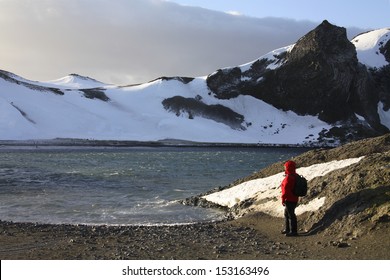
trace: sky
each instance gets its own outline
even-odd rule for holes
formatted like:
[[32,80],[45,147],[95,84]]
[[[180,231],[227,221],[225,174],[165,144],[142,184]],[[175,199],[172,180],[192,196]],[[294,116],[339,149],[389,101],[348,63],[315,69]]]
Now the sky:
[[336,25],[348,27],[348,37],[370,29],[390,27],[390,0],[357,1],[271,0],[215,0],[211,1],[169,0],[0,0],[0,69],[12,72],[30,80],[47,81],[57,79],[73,73],[91,77],[103,82],[121,85],[146,82],[162,76],[188,76],[192,77],[205,76],[221,68],[240,65],[254,60],[272,50],[292,44],[319,24],[325,19]]

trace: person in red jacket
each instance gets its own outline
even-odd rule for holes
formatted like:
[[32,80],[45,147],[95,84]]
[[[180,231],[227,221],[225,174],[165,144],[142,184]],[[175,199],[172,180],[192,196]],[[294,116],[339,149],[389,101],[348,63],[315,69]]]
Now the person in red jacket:
[[281,231],[288,236],[297,236],[297,218],[295,213],[295,209],[297,205],[298,201],[298,197],[293,194],[293,189],[295,185],[296,177],[296,165],[294,161],[288,161],[284,164],[285,170],[285,177],[281,184],[281,188],[282,196],[281,194],[282,205],[284,206],[285,228]]

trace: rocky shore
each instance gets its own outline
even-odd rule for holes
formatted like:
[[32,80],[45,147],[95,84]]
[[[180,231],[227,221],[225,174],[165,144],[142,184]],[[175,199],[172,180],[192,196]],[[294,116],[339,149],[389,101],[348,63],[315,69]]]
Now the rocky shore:
[[[364,140],[332,149],[313,150],[294,158],[301,167],[319,162],[365,155],[365,159],[358,164],[343,170],[331,173],[310,183],[310,189],[307,200],[321,192],[332,198],[316,213],[306,213],[298,217],[300,232],[298,237],[286,237],[280,233],[283,222],[281,218],[272,217],[258,212],[250,212],[238,219],[218,222],[171,226],[97,226],[75,225],[50,225],[27,223],[0,222],[0,259],[162,259],[281,259],[386,259],[390,259],[390,229],[389,225],[390,189],[390,135]],[[281,163],[276,163],[247,178],[242,178],[240,182],[255,178],[269,176],[280,171]],[[238,207],[244,209],[248,203]]]
[[279,260],[298,259],[316,259],[320,260],[335,259],[389,259],[389,229],[388,225],[362,236],[356,237],[352,236],[345,238],[339,236],[321,233],[293,238],[289,238],[279,233],[283,220],[257,213],[232,221],[189,225],[149,227],[123,226],[119,227],[113,226],[53,225],[0,222],[0,259],[23,259],[32,260],[36,259],[47,260],[53,259],[66,260],[85,259],[94,260],[153,259],[158,260],[171,259],[175,260],[230,259],[275,259]]

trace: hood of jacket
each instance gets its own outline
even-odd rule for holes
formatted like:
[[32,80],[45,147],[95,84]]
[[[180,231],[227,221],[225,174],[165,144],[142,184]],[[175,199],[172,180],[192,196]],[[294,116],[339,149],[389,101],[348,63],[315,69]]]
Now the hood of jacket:
[[294,161],[288,161],[284,164],[285,168],[285,173],[288,174],[295,174],[296,172],[296,165]]

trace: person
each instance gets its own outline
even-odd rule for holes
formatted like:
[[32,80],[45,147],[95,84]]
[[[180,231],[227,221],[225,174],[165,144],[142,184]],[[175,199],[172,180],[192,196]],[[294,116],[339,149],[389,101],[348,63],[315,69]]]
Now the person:
[[282,204],[284,207],[285,227],[281,232],[287,236],[298,236],[297,229],[297,218],[295,213],[295,209],[297,205],[299,197],[293,194],[293,189],[295,185],[296,177],[296,165],[294,161],[289,160],[284,164],[285,170],[285,177],[281,184],[281,190],[282,194],[281,196]]

